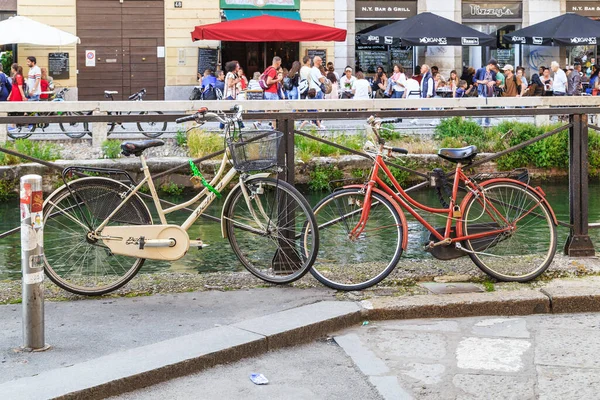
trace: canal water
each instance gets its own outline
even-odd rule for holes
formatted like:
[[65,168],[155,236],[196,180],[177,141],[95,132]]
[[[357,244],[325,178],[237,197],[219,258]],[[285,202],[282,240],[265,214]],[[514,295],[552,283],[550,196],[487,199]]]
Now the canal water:
[[[171,272],[196,273],[244,270],[231,249],[227,240],[222,238],[219,224],[199,218],[189,231],[190,238],[194,239],[199,238],[210,245],[202,250],[191,249],[182,259],[170,263],[147,260],[139,273]],[[21,278],[20,253],[20,235],[16,234],[0,240],[0,280],[14,280]],[[564,183],[544,183],[540,184],[546,193],[547,197],[559,220],[569,222],[568,195],[568,184]],[[432,257],[428,254],[421,251],[421,245],[427,241],[429,233],[407,213],[409,225],[409,246],[403,257],[415,258]],[[19,226],[18,197],[6,202],[0,203],[0,232]],[[590,183],[589,198],[589,214],[590,222],[600,222],[600,183]],[[431,206],[439,206],[437,196],[432,189],[424,189],[411,194],[416,200]],[[180,224],[187,218],[186,212],[176,212],[169,216],[169,223]],[[444,219],[436,216],[432,217],[422,213],[428,221],[436,226],[444,226]],[[207,212],[219,217],[222,203],[215,201]],[[568,234],[567,228],[558,227],[559,246],[563,245]],[[328,193],[307,194],[309,202],[314,205]],[[600,247],[600,230],[591,230],[590,234],[596,246]],[[185,197],[166,199],[175,202],[182,202]],[[154,207],[149,203],[149,207],[152,211]]]

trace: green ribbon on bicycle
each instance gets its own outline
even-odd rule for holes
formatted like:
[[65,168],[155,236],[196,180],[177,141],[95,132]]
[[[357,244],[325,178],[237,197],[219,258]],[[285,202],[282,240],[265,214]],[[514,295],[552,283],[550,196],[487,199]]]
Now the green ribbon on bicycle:
[[210,184],[203,176],[197,167],[194,163],[190,158],[189,162],[193,175],[194,176],[199,178],[203,186],[207,188],[210,192],[214,193],[217,197],[217,198],[221,198],[222,196],[220,192],[211,185]]

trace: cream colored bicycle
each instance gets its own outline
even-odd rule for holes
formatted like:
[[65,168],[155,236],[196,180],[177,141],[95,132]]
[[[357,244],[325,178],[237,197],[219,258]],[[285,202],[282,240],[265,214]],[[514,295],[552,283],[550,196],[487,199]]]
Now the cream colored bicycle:
[[[277,155],[282,133],[277,131],[241,131],[241,107],[236,107],[233,114],[215,113],[203,109],[191,116],[179,119],[178,123],[193,120],[200,124],[212,119],[223,124],[227,149],[219,169],[211,182],[206,182],[192,163],[192,168],[205,187],[194,198],[181,204],[163,209],[143,153],[145,149],[164,145],[162,139],[122,143],[121,147],[124,155],[139,156],[144,176],[143,180],[137,184],[104,177],[87,177],[68,182],[50,195],[44,203],[44,231],[49,239],[44,242],[45,268],[47,276],[60,287],[73,293],[85,295],[100,295],[116,290],[134,277],[146,259],[172,261],[182,258],[190,247],[202,247],[206,245],[202,240],[190,240],[187,231],[236,176],[240,172],[238,182],[225,199],[221,219],[222,235],[228,239],[235,253],[246,269],[259,278],[272,283],[289,283],[302,277],[311,267],[318,251],[318,233],[314,216],[308,203],[294,187],[270,175],[277,171]],[[198,202],[198,206],[181,226],[167,223],[166,215],[187,207]],[[160,223],[153,224],[151,213],[138,193],[144,185],[148,185]],[[228,158],[234,166],[227,171]],[[249,171],[267,171],[250,175]]]

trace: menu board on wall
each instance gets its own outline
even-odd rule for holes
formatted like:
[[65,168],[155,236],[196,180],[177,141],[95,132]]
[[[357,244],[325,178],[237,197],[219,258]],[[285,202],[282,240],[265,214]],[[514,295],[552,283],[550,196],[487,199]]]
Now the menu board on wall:
[[497,52],[497,56],[496,54],[497,61],[500,66],[503,66],[512,62],[513,58],[512,51],[509,49],[498,49]]
[[63,52],[59,52],[57,53],[49,53],[48,58],[48,72],[50,76],[54,79],[69,79],[69,53]]
[[377,70],[377,66],[384,66],[388,65],[389,55],[387,51],[358,50],[356,51],[358,66],[364,73],[370,74],[374,74]]
[[319,56],[322,60],[324,65],[326,62],[327,51],[324,49],[307,49],[307,56],[312,60],[315,56]]
[[392,48],[391,50],[392,64],[398,64],[402,66],[406,71],[412,75],[412,71],[414,67],[413,64],[413,49],[396,49]]
[[214,72],[216,71],[218,63],[218,49],[206,48],[199,48],[198,59],[198,72],[203,73],[206,69],[210,69]]

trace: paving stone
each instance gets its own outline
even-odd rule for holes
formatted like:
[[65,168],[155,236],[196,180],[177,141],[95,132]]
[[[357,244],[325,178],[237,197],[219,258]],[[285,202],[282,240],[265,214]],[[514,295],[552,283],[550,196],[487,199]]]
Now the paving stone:
[[537,367],[538,381],[538,400],[563,400],[598,399],[600,395],[600,370],[596,369],[584,369],[560,367],[540,366]]
[[550,318],[539,316],[533,316],[527,318],[532,321],[538,330],[557,329],[587,329],[596,331],[600,330],[600,314],[585,314],[562,314],[554,315]]
[[405,366],[410,369],[404,372],[402,374],[417,380],[423,384],[429,385],[433,385],[442,382],[444,375],[446,369],[444,365],[440,364],[409,363]]
[[547,329],[539,332],[536,337],[535,356],[535,364],[540,365],[574,367],[600,368],[600,339],[600,332],[591,330],[565,329]]
[[400,331],[392,335],[384,332],[379,332],[369,341],[377,341],[376,347],[381,355],[391,358],[412,358],[437,360],[445,357],[447,342],[445,336],[441,334],[417,332]]
[[413,399],[413,396],[401,387],[396,376],[369,376],[369,381],[374,385],[385,400],[409,400]]
[[475,323],[471,331],[476,335],[487,336],[521,338],[528,338],[531,336],[527,329],[527,324],[525,319],[521,318],[487,318]]
[[461,390],[465,393],[457,396],[457,399],[485,399],[494,400],[498,399],[509,400],[524,400],[535,399],[534,386],[535,388],[535,381],[533,377],[528,377],[501,375],[473,374],[458,374],[453,377],[452,382],[456,388]]
[[364,374],[368,376],[375,375],[383,375],[388,373],[389,369],[383,361],[379,358],[367,347],[363,345],[358,335],[354,334],[346,334],[348,335],[336,336],[334,339],[352,359]]
[[470,337],[462,340],[459,344],[456,351],[457,366],[462,369],[485,370],[504,372],[518,372],[524,368],[523,354],[532,346],[530,342],[525,340],[509,339],[483,338]]

